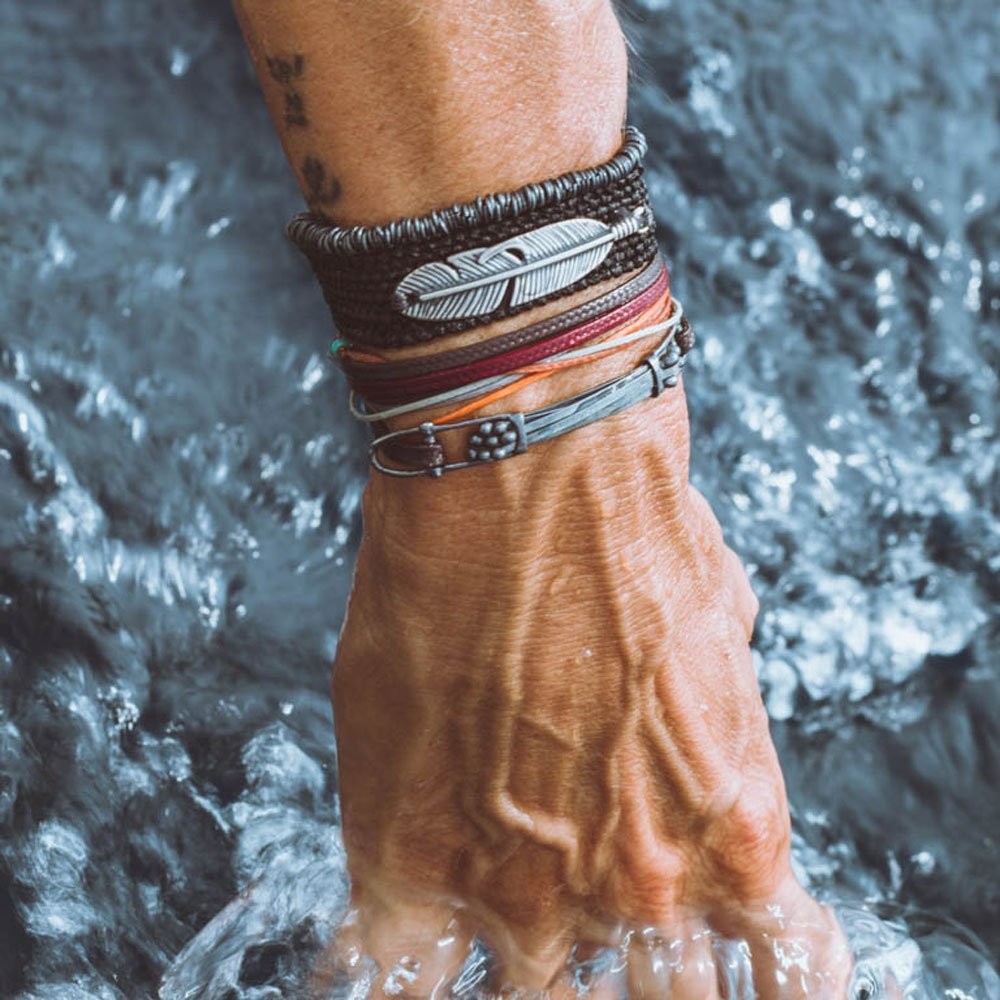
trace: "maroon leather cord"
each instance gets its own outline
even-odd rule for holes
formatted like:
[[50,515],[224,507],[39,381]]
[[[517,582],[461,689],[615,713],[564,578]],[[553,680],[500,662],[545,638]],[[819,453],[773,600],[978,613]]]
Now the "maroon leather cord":
[[383,406],[407,403],[438,392],[448,391],[481,379],[504,374],[572,348],[583,345],[635,317],[669,290],[669,277],[665,267],[661,267],[660,273],[652,284],[633,299],[593,319],[540,342],[530,343],[500,355],[483,358],[449,369],[381,383],[351,379],[351,387],[368,402]]

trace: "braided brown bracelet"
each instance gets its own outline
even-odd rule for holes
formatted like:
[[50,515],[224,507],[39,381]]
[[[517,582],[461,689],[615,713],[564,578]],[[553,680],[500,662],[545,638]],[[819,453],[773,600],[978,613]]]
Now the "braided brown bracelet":
[[340,228],[306,212],[292,220],[286,232],[311,262],[340,334],[358,344],[387,347],[423,342],[495,321],[638,269],[657,254],[653,219],[640,161],[647,145],[638,130],[626,128],[621,150],[607,163],[523,187],[514,192],[487,195],[465,204],[380,226]]

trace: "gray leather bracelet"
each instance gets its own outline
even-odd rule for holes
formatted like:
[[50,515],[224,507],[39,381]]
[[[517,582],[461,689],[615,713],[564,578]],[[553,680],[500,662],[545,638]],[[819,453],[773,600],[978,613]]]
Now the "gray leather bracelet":
[[[658,396],[666,389],[675,385],[686,358],[675,341],[675,327],[638,366],[625,375],[551,405],[528,412],[515,411],[440,424],[427,421],[418,425],[381,434],[371,442],[369,452],[372,466],[383,474],[399,477],[430,476],[438,477],[447,472],[502,460],[524,453],[532,445],[569,432],[609,416],[646,399]],[[448,461],[439,435],[452,433],[460,437],[462,460]],[[393,445],[394,459],[400,459],[400,465],[386,465],[381,452],[385,445]],[[406,444],[411,444],[412,462],[403,465],[400,456],[407,451]]]

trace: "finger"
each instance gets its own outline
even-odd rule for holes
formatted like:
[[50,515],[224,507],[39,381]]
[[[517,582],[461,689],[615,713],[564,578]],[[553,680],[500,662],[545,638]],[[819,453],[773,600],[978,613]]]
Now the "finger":
[[447,995],[449,984],[457,977],[470,950],[473,936],[464,912],[450,904],[379,899],[367,894],[355,894],[355,907],[342,924],[328,953],[317,968],[316,984],[329,990],[333,983],[345,979],[368,986],[370,997],[440,998]]
[[494,927],[484,929],[484,936],[497,958],[495,987],[499,990],[512,989],[518,991],[548,991],[555,985],[564,972],[571,949],[570,939],[562,936],[546,938],[535,936],[528,940],[505,927]]
[[494,992],[506,990],[544,992],[546,1000],[568,1000],[586,993],[587,999],[617,997],[620,992],[616,983],[622,970],[615,958],[623,940],[622,926],[582,916],[577,922],[576,930],[545,935],[538,927],[527,933],[524,927],[514,927],[485,919],[482,934],[498,958]]
[[685,926],[679,926],[671,933],[665,935],[658,931],[635,932],[630,939],[628,953],[628,995],[631,1000],[719,1000],[718,971],[713,952],[711,931],[703,922],[693,922]]
[[578,943],[573,949],[563,973],[546,993],[546,1000],[578,1000],[581,996],[590,1000],[627,1000],[628,996],[623,974],[624,963],[621,959],[621,948],[609,947],[607,941]]
[[631,1000],[631,995],[619,984],[620,976],[609,971],[585,987],[568,980],[561,980],[544,992],[545,1000],[579,1000],[584,997],[588,1000]]
[[591,940],[601,936],[597,924],[592,928],[596,933],[581,934],[581,929],[591,923],[566,885],[564,878],[564,858],[560,852],[526,842],[513,849],[479,884],[476,891],[469,894],[469,912],[476,919],[477,930],[494,955],[495,974],[491,983],[494,993],[505,988],[521,991],[544,991],[550,988],[563,972],[574,943],[582,939]]
[[761,1000],[844,1000],[853,965],[846,938],[832,911],[820,905],[789,875],[771,898],[712,915],[712,926],[726,937],[745,940],[749,949],[754,985]]

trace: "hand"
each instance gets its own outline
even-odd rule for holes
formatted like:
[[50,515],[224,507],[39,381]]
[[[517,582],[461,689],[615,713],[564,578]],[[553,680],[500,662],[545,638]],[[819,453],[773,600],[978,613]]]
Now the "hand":
[[374,956],[385,973],[407,955],[406,995],[431,996],[457,972],[472,936],[481,935],[496,952],[505,984],[541,990],[555,983],[571,949],[626,948],[630,997],[718,998],[710,933],[748,942],[756,991],[763,999],[844,997],[851,964],[837,921],[798,886],[789,864],[789,810],[748,648],[758,602],[705,499],[687,482],[688,424],[682,385],[672,392],[495,467],[462,471],[439,481],[372,480],[365,497],[365,533],[333,680],[344,830],[356,913],[339,946]]

